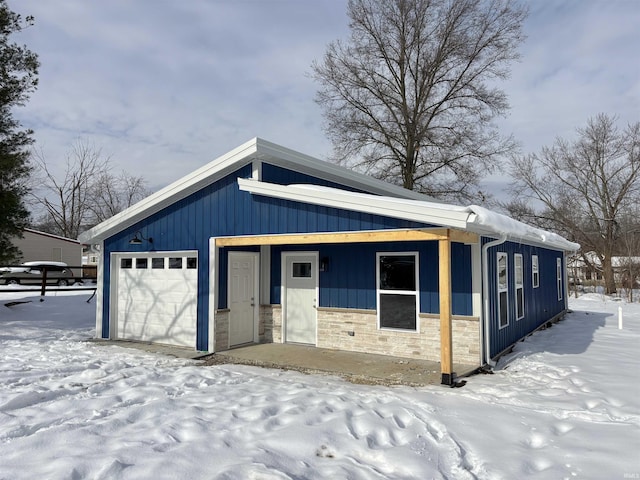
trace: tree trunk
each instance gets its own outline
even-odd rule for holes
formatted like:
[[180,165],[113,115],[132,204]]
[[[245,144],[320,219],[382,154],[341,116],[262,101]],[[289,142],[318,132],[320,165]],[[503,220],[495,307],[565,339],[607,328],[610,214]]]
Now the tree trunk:
[[605,294],[609,294],[609,295],[617,293],[615,279],[610,255],[603,258],[603,276],[605,284]]

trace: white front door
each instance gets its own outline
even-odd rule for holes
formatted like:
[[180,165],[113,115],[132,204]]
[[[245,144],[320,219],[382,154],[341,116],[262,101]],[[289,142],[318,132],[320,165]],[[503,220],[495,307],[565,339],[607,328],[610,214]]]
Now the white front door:
[[295,253],[283,253],[283,275],[284,283],[283,294],[285,341],[290,342],[316,345],[317,316],[316,312],[318,285],[318,252],[297,252]]
[[228,307],[229,311],[229,346],[239,345],[257,341],[255,337],[257,318],[257,291],[258,253],[252,252],[229,252],[229,295]]

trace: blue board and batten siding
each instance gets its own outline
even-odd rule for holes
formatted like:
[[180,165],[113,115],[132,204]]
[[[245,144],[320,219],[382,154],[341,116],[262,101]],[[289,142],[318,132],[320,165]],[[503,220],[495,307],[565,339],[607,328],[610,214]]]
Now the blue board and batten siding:
[[[396,242],[374,243],[330,244],[295,246],[280,246],[272,248],[271,301],[276,304],[280,304],[280,259],[283,251],[294,251],[298,250],[317,251],[320,259],[328,259],[328,269],[319,275],[319,305],[323,307],[373,310],[377,309],[376,286],[376,253],[381,252],[418,252],[419,260],[420,313],[439,313],[438,272],[438,241],[426,241],[424,242]],[[472,315],[472,290],[470,270],[471,260],[470,246],[457,243],[452,243],[452,309],[454,315]]]
[[[555,250],[511,242],[506,242],[488,249],[488,282],[490,313],[490,356],[494,357],[534,330],[565,310],[565,304],[566,288],[564,284],[564,276],[565,262],[563,252]],[[503,252],[507,254],[508,310],[508,325],[500,328],[499,321],[497,285],[497,252]],[[521,253],[523,262],[524,318],[516,319],[515,255]],[[533,288],[532,258],[535,254],[538,258],[539,272],[539,287]],[[562,298],[558,299],[557,266],[557,259],[561,259],[562,265]],[[493,239],[483,238],[483,245]]]
[[[152,251],[198,250],[198,265],[197,348],[205,351],[208,347],[208,307],[210,282],[209,275],[209,238],[220,236],[371,230],[403,228],[420,228],[428,225],[382,216],[253,195],[239,190],[236,179],[252,177],[252,165],[248,165],[120,232],[104,241],[103,259],[104,271],[102,333],[104,338],[109,338],[110,278],[110,254],[116,252],[148,251],[150,244],[130,245],[129,241],[139,230],[145,238],[153,238]],[[226,276],[220,272],[220,301],[226,302]],[[420,299],[427,307],[433,304],[432,292],[424,292]],[[328,305],[339,303],[334,294],[328,292],[322,294]],[[282,171],[273,169],[269,174],[273,183]],[[362,303],[371,306],[370,293]],[[302,180],[292,173],[287,180],[293,178],[298,183]],[[375,258],[369,268],[375,269]],[[434,274],[437,283],[437,267]],[[406,246],[397,249],[406,251]],[[276,269],[278,262],[272,262]],[[429,281],[425,279],[425,285],[429,285]]]

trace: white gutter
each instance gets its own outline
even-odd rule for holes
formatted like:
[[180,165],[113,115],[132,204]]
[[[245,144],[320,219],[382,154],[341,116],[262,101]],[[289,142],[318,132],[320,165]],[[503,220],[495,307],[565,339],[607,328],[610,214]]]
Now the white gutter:
[[485,363],[493,367],[497,364],[491,359],[490,352],[490,327],[489,323],[490,319],[489,296],[488,259],[488,249],[503,243],[507,240],[507,235],[501,234],[499,239],[486,243],[482,248],[482,259],[483,281],[484,319],[483,317],[484,331],[484,342],[485,346],[484,351]]

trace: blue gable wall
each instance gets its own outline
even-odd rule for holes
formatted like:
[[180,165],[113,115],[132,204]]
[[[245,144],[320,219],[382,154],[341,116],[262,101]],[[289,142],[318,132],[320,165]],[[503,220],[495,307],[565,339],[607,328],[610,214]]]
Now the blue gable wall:
[[267,163],[263,163],[262,168],[262,181],[272,183],[283,185],[300,184],[310,184],[331,187],[354,192],[367,193],[362,190],[346,187],[337,183],[322,179],[319,179],[313,176],[272,165]]
[[[429,226],[414,222],[339,209],[265,197],[253,196],[249,193],[239,191],[236,178],[251,178],[252,166],[248,164],[233,173],[105,240],[103,254],[104,275],[103,298],[103,337],[108,338],[109,332],[110,278],[110,253],[115,252],[131,252],[148,250],[149,244],[130,245],[129,241],[139,230],[145,238],[153,237],[152,251],[197,250],[199,259],[198,272],[198,320],[197,349],[207,349],[208,335],[208,294],[210,285],[208,275],[210,237],[257,234],[371,230],[393,228],[415,228]],[[226,275],[220,275],[221,289],[219,299],[226,299]],[[227,268],[221,257],[221,269]]]
[[[556,276],[556,264],[557,258],[561,258],[563,263],[563,272],[565,267],[564,262],[563,252],[544,248],[510,242],[506,242],[489,249],[488,254],[489,274],[488,278],[490,314],[490,356],[495,356],[564,310],[566,290],[563,278],[563,300],[558,300]],[[508,264],[508,275],[509,321],[508,327],[499,328],[497,293],[497,252],[507,252]],[[517,320],[516,315],[515,280],[515,268],[514,253],[523,255],[524,306],[524,318]],[[533,288],[532,273],[532,255],[537,255],[539,264],[539,288]],[[491,240],[483,237],[483,244]]]

